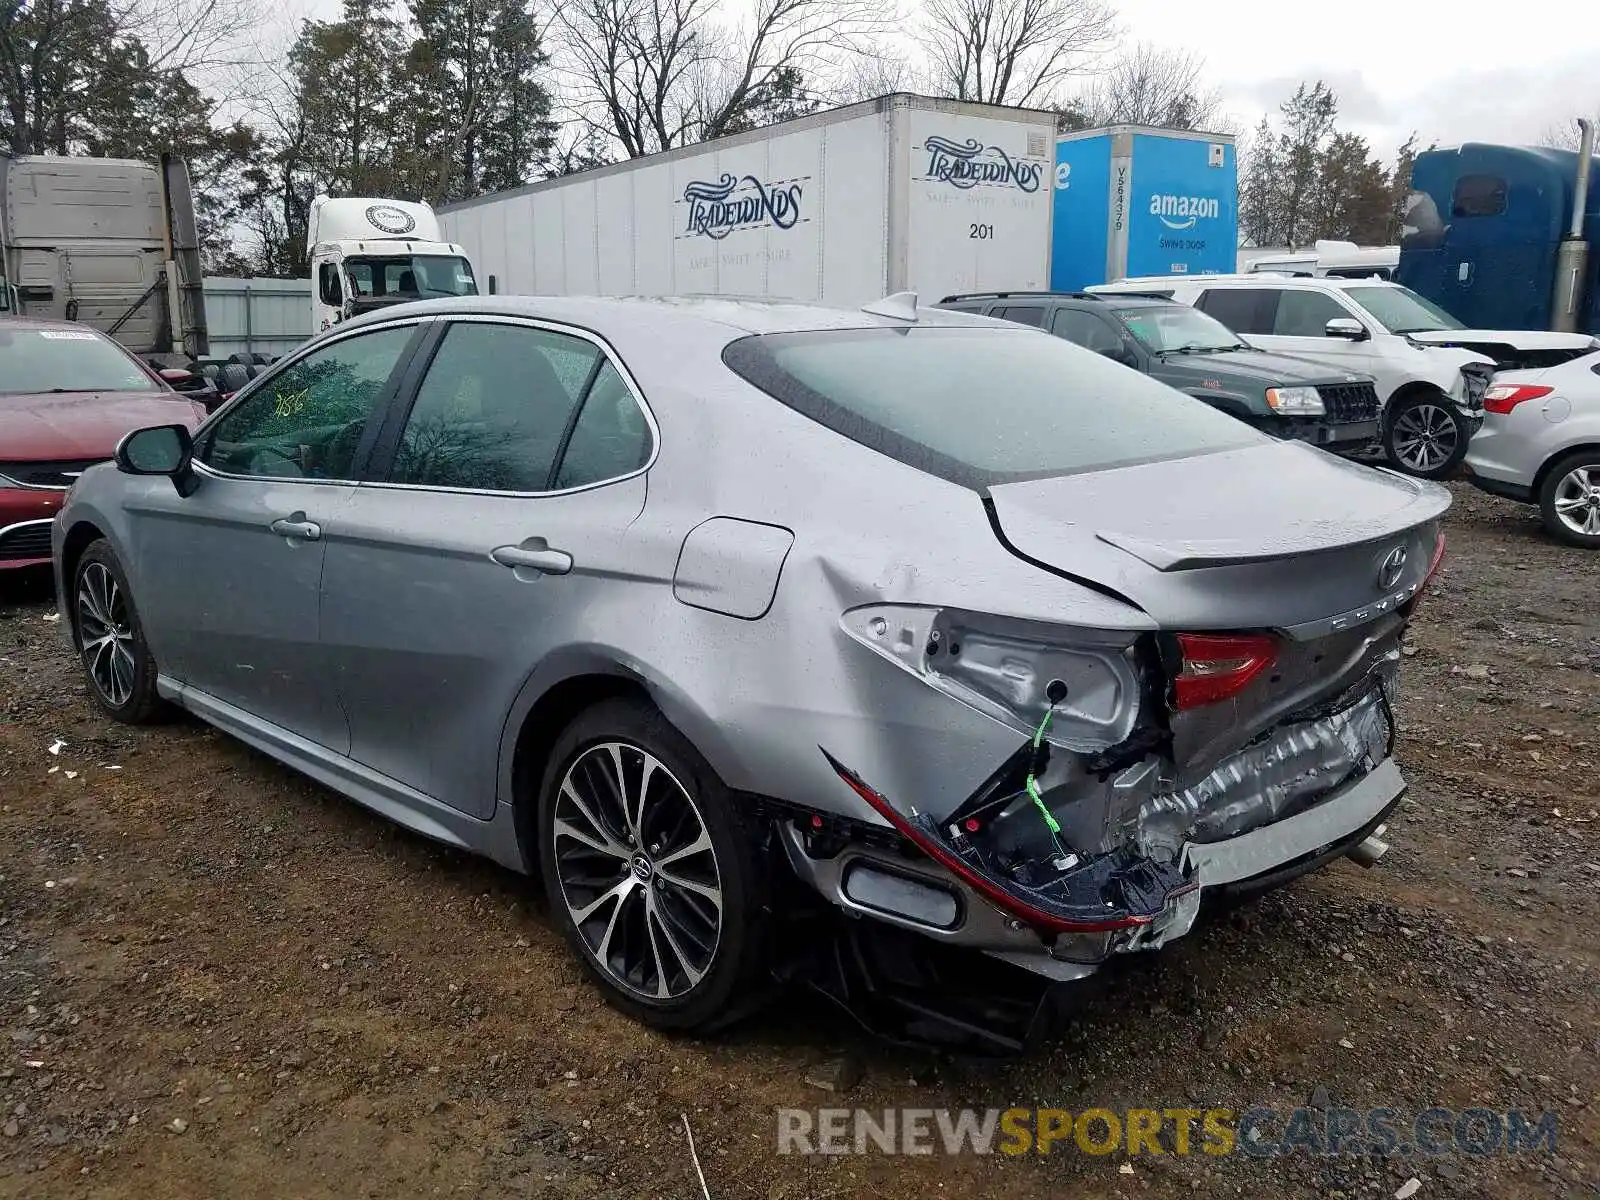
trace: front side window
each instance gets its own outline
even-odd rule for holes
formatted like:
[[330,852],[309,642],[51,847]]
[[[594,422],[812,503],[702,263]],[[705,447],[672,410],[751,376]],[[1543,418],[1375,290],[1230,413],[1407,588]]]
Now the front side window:
[[346,338],[312,352],[268,378],[215,425],[199,454],[200,461],[229,474],[274,478],[349,479],[363,433],[388,391],[416,327],[406,324]]
[[1285,290],[1279,298],[1272,334],[1283,336],[1308,337],[1326,337],[1326,325],[1334,319],[1350,319],[1351,315],[1336,299],[1321,292],[1305,290]]
[[1468,174],[1460,177],[1457,181],[1452,194],[1452,216],[1457,218],[1495,216],[1503,214],[1507,206],[1507,183],[1504,178],[1489,174]]
[[1057,310],[1052,319],[1051,331],[1070,342],[1099,353],[1113,352],[1121,348],[1121,339],[1114,328],[1098,314],[1080,309],[1062,308]]
[[1280,293],[1278,289],[1260,288],[1213,288],[1203,291],[1195,307],[1213,317],[1235,333],[1264,335],[1272,333],[1275,312]]
[[1406,288],[1399,286],[1348,287],[1344,294],[1392,334],[1402,334],[1463,329],[1464,325],[1441,308]]
[[322,301],[331,306],[340,306],[343,302],[342,290],[337,263],[322,263],[319,269],[319,290]]
[[1201,454],[1258,444],[1264,436],[1197,400],[1061,339],[999,328],[933,327],[907,330],[859,329],[743,337],[724,348],[723,360],[735,373],[781,402],[843,436],[931,474],[975,489],[1001,483]]
[[126,351],[97,332],[84,328],[51,328],[23,324],[0,327],[0,394],[81,393],[112,391],[160,391],[160,386]]
[[475,490],[535,492],[551,491],[554,468],[581,398],[590,389],[604,360],[596,345],[573,336],[518,325],[462,321],[451,325],[422,382],[402,436],[390,478],[395,483]]

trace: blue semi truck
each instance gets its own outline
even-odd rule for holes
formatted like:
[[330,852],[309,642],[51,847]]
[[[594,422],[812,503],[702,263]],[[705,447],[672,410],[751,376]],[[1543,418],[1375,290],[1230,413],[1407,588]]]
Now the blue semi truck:
[[1421,153],[1414,163],[1400,246],[1397,280],[1436,303],[1471,328],[1543,330],[1600,334],[1600,254],[1592,250],[1600,236],[1600,172],[1593,160],[1593,127],[1583,120],[1579,151],[1472,143]]
[[1051,240],[1050,287],[1057,291],[1071,291],[1132,276],[1229,273],[1236,269],[1238,234],[1237,158],[1231,135],[1120,125],[1067,134],[1057,138]]

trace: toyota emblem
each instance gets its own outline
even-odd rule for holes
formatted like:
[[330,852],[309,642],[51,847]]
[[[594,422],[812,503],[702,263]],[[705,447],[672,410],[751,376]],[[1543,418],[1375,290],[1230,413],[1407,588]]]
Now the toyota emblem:
[[1397,546],[1388,552],[1382,560],[1378,569],[1378,584],[1381,590],[1387,591],[1395,587],[1404,573],[1408,555],[1405,546]]

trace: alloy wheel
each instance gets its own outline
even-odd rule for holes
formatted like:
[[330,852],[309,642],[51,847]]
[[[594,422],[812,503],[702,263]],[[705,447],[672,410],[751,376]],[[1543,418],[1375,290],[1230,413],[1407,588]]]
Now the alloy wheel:
[[551,832],[556,875],[570,918],[595,962],[618,985],[636,997],[657,1002],[677,1000],[692,990],[709,972],[716,956],[722,928],[723,896],[718,862],[705,818],[688,791],[661,761],[638,746],[613,741],[587,747],[573,762],[559,786]]
[[133,694],[135,678],[135,635],[122,589],[109,569],[99,562],[91,562],[80,575],[76,604],[82,658],[91,681],[106,703],[113,708],[122,708]]
[[1396,418],[1392,434],[1392,443],[1396,459],[1405,467],[1413,471],[1426,472],[1440,469],[1455,452],[1460,434],[1458,424],[1453,415],[1441,406],[1429,403],[1419,403],[1405,409]]
[[1600,482],[1590,465],[1582,465],[1571,470],[1556,484],[1553,497],[1553,507],[1562,524],[1576,534],[1593,537],[1600,534]]

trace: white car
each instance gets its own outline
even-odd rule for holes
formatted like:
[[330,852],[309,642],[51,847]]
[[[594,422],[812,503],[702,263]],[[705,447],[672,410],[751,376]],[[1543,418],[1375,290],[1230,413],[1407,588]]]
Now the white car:
[[1552,536],[1571,545],[1600,550],[1600,353],[1593,353],[1554,368],[1499,373],[1486,396],[1484,426],[1474,440],[1466,460],[1472,483],[1487,492],[1538,506],[1544,526]]
[[1390,462],[1409,473],[1433,479],[1449,476],[1464,458],[1470,440],[1483,420],[1482,399],[1496,368],[1551,366],[1596,349],[1595,338],[1579,334],[1467,330],[1445,312],[1403,286],[1379,279],[1296,278],[1257,274],[1150,277],[1091,287],[1089,291],[1161,295],[1206,311],[1259,348],[1374,377],[1384,410],[1380,437]]

